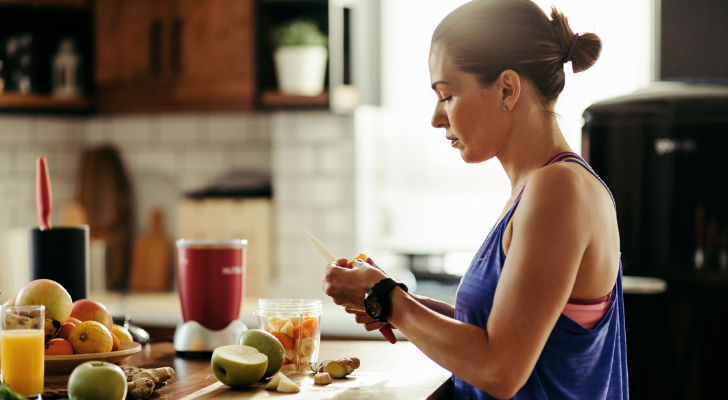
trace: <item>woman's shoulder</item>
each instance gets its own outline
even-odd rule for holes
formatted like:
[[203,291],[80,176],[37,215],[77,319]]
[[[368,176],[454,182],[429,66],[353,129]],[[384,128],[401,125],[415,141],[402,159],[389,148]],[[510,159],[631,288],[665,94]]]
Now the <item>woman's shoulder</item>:
[[594,211],[595,202],[601,203],[609,198],[608,193],[599,181],[588,170],[578,163],[566,162],[559,162],[542,168],[533,172],[526,185],[522,201],[528,204],[546,207],[551,211],[568,210],[572,215],[584,216],[580,211],[587,214]]

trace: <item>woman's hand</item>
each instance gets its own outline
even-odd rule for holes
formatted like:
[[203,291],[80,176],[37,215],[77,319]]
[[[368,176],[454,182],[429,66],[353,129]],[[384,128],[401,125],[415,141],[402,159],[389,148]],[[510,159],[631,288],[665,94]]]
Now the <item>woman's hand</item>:
[[355,260],[351,269],[346,268],[347,260],[345,257],[327,266],[322,286],[323,292],[332,298],[335,304],[344,306],[355,310],[359,310],[363,312],[364,308],[363,304],[366,293],[377,283],[382,279],[387,278],[386,274],[373,264],[372,260],[368,258],[366,263],[360,260]]
[[385,324],[379,321],[368,316],[365,311],[353,308],[347,306],[345,309],[346,312],[355,316],[356,323],[363,325],[366,331],[373,331],[378,330],[387,325],[391,326],[394,330],[395,327],[390,324]]

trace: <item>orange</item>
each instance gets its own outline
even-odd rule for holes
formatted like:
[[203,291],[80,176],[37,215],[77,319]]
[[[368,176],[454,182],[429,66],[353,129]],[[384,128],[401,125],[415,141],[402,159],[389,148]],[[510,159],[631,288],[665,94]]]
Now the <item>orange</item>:
[[302,325],[302,337],[305,338],[309,337],[316,333],[318,326],[318,319],[315,317],[307,317],[304,321]]
[[74,351],[71,343],[64,339],[58,338],[48,341],[45,345],[45,356],[64,355],[72,355]]
[[120,348],[120,341],[116,335],[112,333],[112,351],[118,351]]
[[280,332],[271,332],[271,334],[275,336],[281,343],[283,345],[284,349],[293,349],[294,345],[293,341],[289,336],[284,333]]
[[363,261],[366,262],[367,256],[364,254],[360,254],[354,258],[347,263],[346,268],[353,268],[353,264],[354,260],[358,259]]
[[114,324],[112,327],[111,333],[115,335],[116,335],[119,340],[133,341],[133,338],[131,334],[127,329],[122,326]]
[[63,339],[68,340],[70,334],[73,329],[77,325],[71,322],[67,322],[62,324],[61,325],[57,337]]
[[84,321],[76,326],[71,332],[69,336],[69,341],[73,347],[75,353],[83,354],[90,353],[100,353],[112,351],[113,345],[113,337],[107,328],[99,322],[93,321]]

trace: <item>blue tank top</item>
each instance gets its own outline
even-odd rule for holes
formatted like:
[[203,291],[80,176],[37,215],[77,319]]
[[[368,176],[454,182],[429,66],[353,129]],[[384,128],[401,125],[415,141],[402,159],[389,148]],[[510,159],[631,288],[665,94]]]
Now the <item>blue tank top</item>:
[[[590,400],[607,399],[629,399],[622,285],[622,268],[620,259],[619,271],[608,311],[594,329],[588,330],[562,314],[557,321],[528,380],[512,399],[518,400],[533,399],[586,399]],[[455,319],[485,328],[493,303],[494,295],[506,257],[502,246],[503,234],[522,196],[522,191],[502,220],[494,226],[474,258],[468,270],[463,277],[456,295]],[[495,399],[488,394],[479,390],[453,375],[451,393],[452,399]],[[560,161],[577,162],[589,171],[607,187],[584,160],[573,153],[560,153],[552,158],[545,166]]]

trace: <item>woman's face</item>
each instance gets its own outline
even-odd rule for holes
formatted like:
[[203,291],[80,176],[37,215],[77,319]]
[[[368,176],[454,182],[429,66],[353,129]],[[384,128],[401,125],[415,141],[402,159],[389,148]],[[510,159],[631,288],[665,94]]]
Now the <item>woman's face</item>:
[[429,63],[432,86],[437,95],[438,99],[431,123],[435,128],[445,128],[446,138],[451,141],[452,147],[459,149],[464,162],[473,163],[482,162],[494,157],[506,137],[507,113],[503,109],[503,89],[499,82],[484,88],[477,80],[474,75],[460,71],[453,67],[450,58],[440,46],[433,46],[430,52]]

